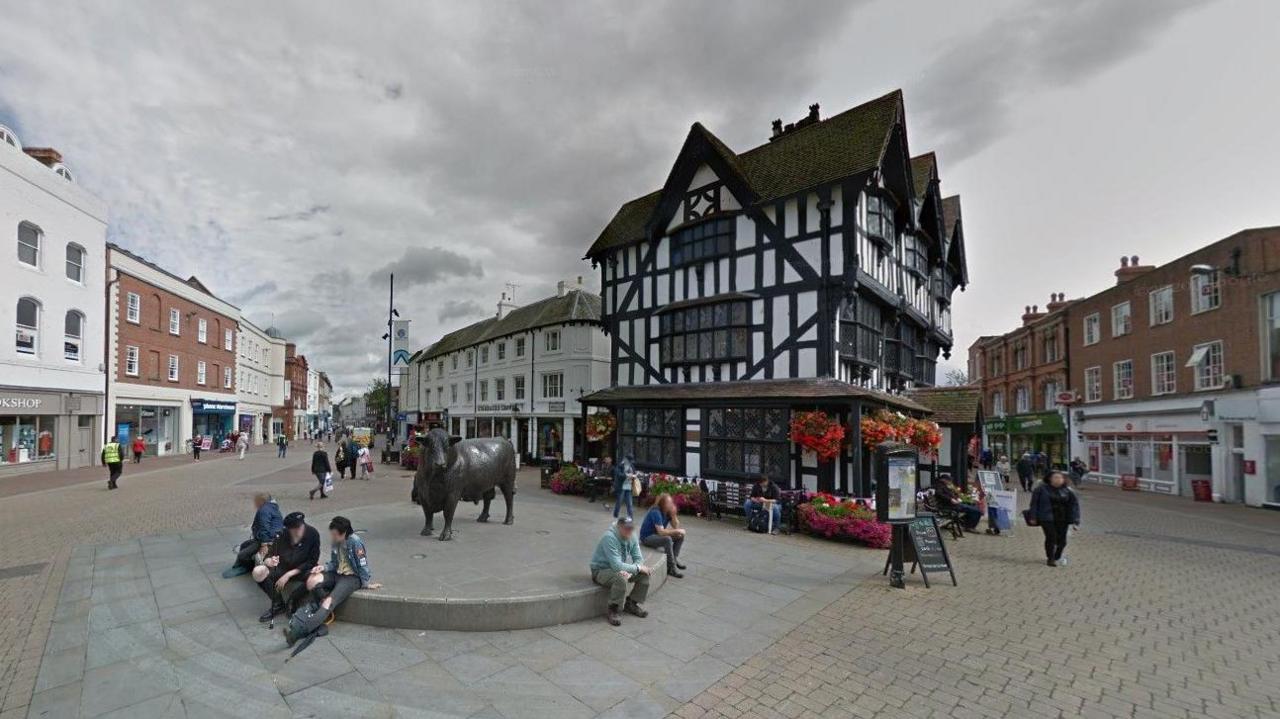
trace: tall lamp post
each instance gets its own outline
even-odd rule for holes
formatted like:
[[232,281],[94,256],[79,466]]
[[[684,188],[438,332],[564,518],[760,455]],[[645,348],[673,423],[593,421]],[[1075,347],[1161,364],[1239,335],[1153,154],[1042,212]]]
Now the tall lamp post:
[[394,436],[393,426],[394,422],[394,410],[391,399],[392,358],[393,344],[393,319],[399,317],[398,311],[394,307],[394,273],[390,273],[389,300],[387,327],[387,331],[382,338],[387,341],[387,373],[385,394],[386,400],[386,425],[389,436]]

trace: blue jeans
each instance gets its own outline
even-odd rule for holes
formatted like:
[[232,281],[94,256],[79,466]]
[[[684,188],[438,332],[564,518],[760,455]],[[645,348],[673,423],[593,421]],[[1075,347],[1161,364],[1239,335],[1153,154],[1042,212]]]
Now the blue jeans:
[[[615,487],[615,506],[613,510],[613,515],[616,519],[619,515],[619,511],[623,503],[625,503],[626,509],[626,516],[633,517],[632,494],[630,486],[623,488]],[[629,480],[625,480],[629,484]]]
[[[749,497],[743,504],[744,515],[749,518],[753,511],[764,506],[762,502],[759,502]],[[781,503],[775,501],[772,508],[773,521],[772,525],[775,530],[781,525]]]

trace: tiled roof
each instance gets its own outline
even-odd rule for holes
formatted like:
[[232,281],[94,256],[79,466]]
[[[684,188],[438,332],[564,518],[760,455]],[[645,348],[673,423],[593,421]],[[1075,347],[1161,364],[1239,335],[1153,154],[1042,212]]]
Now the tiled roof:
[[847,400],[860,399],[866,402],[918,413],[929,413],[929,409],[907,397],[881,393],[829,378],[798,378],[790,379],[681,383],[667,383],[644,385],[610,387],[582,397],[581,402],[598,405],[620,402],[645,401],[674,402],[708,400],[741,399]]
[[[761,202],[775,199],[832,181],[870,171],[879,165],[893,129],[902,119],[902,95],[899,89],[821,121],[797,128],[743,153],[735,153],[699,123],[690,131],[702,134],[729,165],[737,171]],[[600,234],[587,253],[588,258],[608,248],[643,239],[646,225],[658,203],[661,189],[624,204]]]
[[930,182],[934,175],[937,167],[936,156],[934,152],[929,152],[911,159],[911,166],[915,198],[922,198],[928,189]]
[[424,361],[484,342],[542,327],[573,322],[601,322],[601,301],[599,296],[583,290],[570,290],[562,296],[557,295],[510,311],[501,319],[490,317],[447,334],[434,344],[415,355],[416,361]]
[[981,401],[981,389],[976,387],[954,387],[922,388],[907,391],[908,396],[916,402],[932,410],[933,414],[930,419],[941,424],[972,424],[978,420]]

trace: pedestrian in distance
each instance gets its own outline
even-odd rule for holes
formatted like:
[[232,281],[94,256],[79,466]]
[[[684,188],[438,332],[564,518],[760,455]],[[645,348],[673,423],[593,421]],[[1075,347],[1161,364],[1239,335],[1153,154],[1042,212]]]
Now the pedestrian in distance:
[[[636,537],[634,522],[631,517],[622,516],[606,531],[597,544],[589,565],[593,582],[608,589],[609,595],[606,619],[613,626],[621,626],[620,610],[640,618],[647,617],[648,613],[642,606],[648,592],[651,569],[644,564],[642,552]],[[628,583],[634,585],[631,594],[627,596]]]
[[646,514],[640,528],[640,541],[643,546],[664,550],[667,560],[667,575],[677,578],[683,578],[681,571],[686,568],[678,559],[687,531],[680,526],[677,509],[673,497],[666,492],[658,495],[653,505]]
[[143,438],[140,436],[135,436],[131,443],[131,447],[133,455],[133,463],[137,464],[141,462],[141,459],[145,450],[145,444]]
[[349,468],[352,480],[356,479],[357,468],[359,461],[361,445],[349,434],[346,444],[346,451],[347,467]]
[[613,511],[613,516],[619,519],[621,506],[625,503],[626,511],[625,517],[629,518],[633,517],[633,506],[632,502],[633,486],[632,480],[635,473],[634,462],[632,457],[628,455],[612,469],[613,489],[615,504]]
[[311,471],[317,478],[318,486],[309,491],[309,499],[314,500],[317,490],[322,499],[329,497],[325,492],[327,482],[331,481],[331,467],[328,455],[325,451],[323,443],[316,441],[311,463]]
[[122,449],[116,436],[112,436],[108,442],[104,443],[101,453],[101,460],[108,470],[108,490],[118,489],[118,481],[122,472]]
[[1071,483],[1073,487],[1079,487],[1088,471],[1086,466],[1080,458],[1076,457],[1071,460],[1069,467]]
[[1037,484],[1032,493],[1028,517],[1035,524],[1041,527],[1044,535],[1044,549],[1047,566],[1067,566],[1067,559],[1063,556],[1069,530],[1079,528],[1081,515],[1078,497],[1068,484],[1065,474],[1056,470],[1049,473],[1043,481]]
[[[372,456],[368,447],[361,446],[359,452],[358,456],[361,472],[361,479],[368,481],[374,473],[374,469]],[[355,474],[353,466],[352,475],[354,479]]]
[[192,444],[193,458],[195,462],[199,462],[202,448],[203,439],[201,435],[197,434],[192,438]]
[[276,437],[277,453],[277,458],[285,458],[287,454],[288,442],[288,438],[283,433]]
[[1007,488],[1009,483],[1011,470],[1009,458],[1007,455],[1002,454],[996,464],[996,470],[1000,475],[1004,487]]
[[1035,466],[1034,461],[1029,451],[1024,451],[1018,460],[1015,467],[1023,491],[1030,491],[1034,482],[1034,474]]
[[238,458],[240,460],[244,460],[246,452],[249,446],[249,438],[247,433],[241,432],[237,440]]

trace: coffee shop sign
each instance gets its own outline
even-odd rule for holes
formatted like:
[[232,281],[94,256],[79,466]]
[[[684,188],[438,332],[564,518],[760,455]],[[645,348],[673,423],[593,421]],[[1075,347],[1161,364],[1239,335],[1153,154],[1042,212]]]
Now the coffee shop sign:
[[7,397],[0,397],[0,409],[37,409],[41,407],[43,399],[39,398]]

